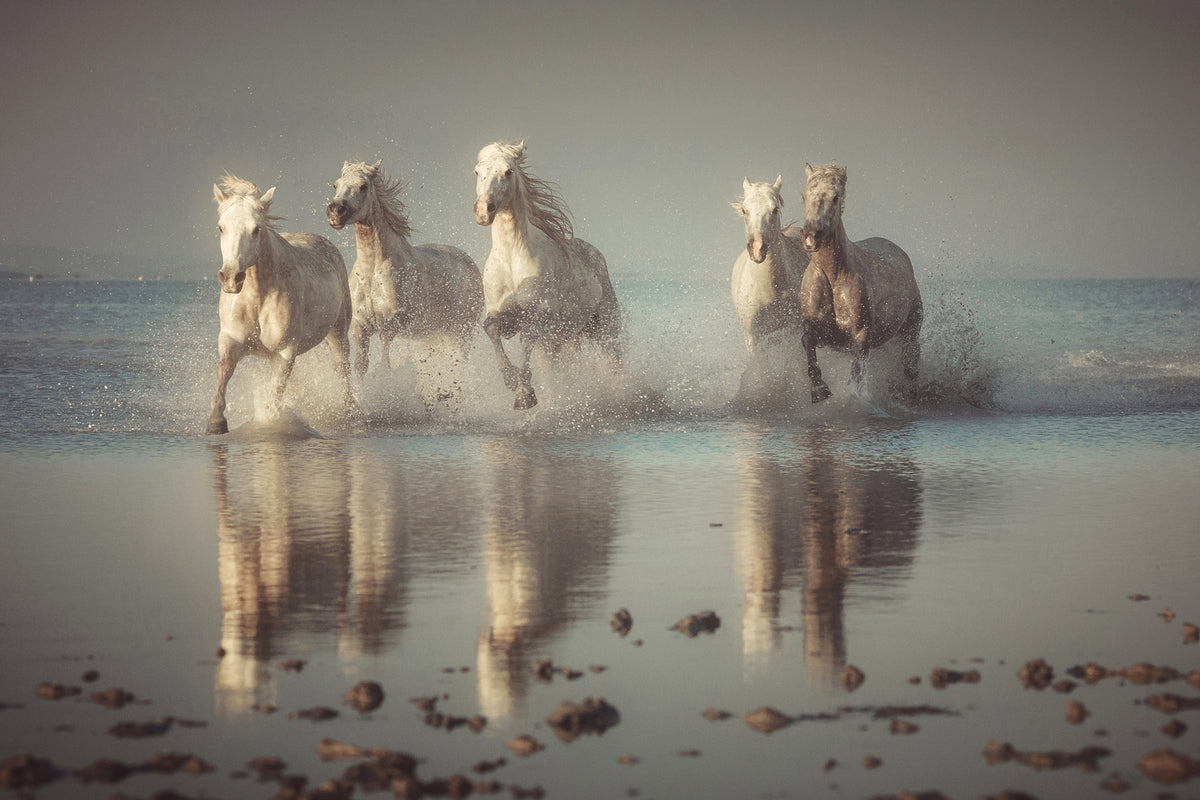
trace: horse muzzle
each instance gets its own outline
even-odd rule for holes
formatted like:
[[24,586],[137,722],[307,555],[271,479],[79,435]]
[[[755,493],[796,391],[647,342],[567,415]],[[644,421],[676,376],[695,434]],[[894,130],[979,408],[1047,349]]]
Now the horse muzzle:
[[825,237],[820,231],[803,231],[802,244],[804,249],[808,252],[814,252],[820,249]]
[[218,278],[223,292],[232,294],[236,294],[240,293],[244,285],[246,274],[246,270],[229,270],[221,269],[218,273]]
[[327,219],[331,227],[336,230],[342,230],[346,225],[347,210],[344,204],[335,202],[327,205]]
[[768,249],[765,243],[759,239],[755,239],[747,242],[747,252],[752,261],[755,263],[761,264],[766,258]]
[[494,202],[479,199],[474,203],[474,214],[477,224],[484,226],[490,226],[494,220],[496,212],[496,206]]

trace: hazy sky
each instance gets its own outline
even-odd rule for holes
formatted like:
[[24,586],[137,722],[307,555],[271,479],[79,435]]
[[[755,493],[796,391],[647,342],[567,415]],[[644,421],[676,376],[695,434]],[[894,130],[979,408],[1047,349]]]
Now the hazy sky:
[[656,2],[619,0],[523,2],[90,2],[6,3],[0,40],[0,242],[113,252],[161,259],[167,272],[196,279],[220,266],[211,185],[225,169],[277,191],[274,210],[287,218],[279,227],[327,234],[353,260],[353,233],[329,230],[322,212],[344,159],[379,159],[404,181],[416,242],[441,241],[463,247],[482,264],[491,240],[472,218],[474,155],[491,140],[525,137],[535,173],[558,184],[575,217],[577,235],[601,247],[616,275],[726,276],[743,242],[742,224],[727,204],[739,196],[742,181],[784,178],[785,216],[800,217],[804,162],[839,161],[849,169],[846,227],[851,238],[885,235],[907,249],[920,274],[1200,277],[1200,2],[1147,0],[1047,2]]

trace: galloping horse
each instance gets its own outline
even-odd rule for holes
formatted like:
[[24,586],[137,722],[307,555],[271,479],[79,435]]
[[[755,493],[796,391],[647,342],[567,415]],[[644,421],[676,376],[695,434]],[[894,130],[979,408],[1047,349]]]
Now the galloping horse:
[[279,219],[268,212],[275,192],[274,186],[263,194],[253,183],[226,174],[220,186],[214,185],[214,198],[217,203],[222,265],[218,273],[222,291],[220,295],[217,382],[207,426],[208,435],[229,432],[225,414],[227,385],[239,361],[247,354],[268,358],[272,369],[272,387],[267,409],[270,415],[276,414],[296,357],[326,340],[332,352],[335,370],[343,386],[345,409],[351,413],[356,409],[349,385],[349,353],[348,330],[351,317],[350,297],[345,264],[337,248],[326,239],[312,234],[277,233],[272,222]]
[[783,203],[781,175],[773,184],[743,182],[743,199],[730,205],[743,217],[747,244],[735,261],[731,282],[732,296],[747,350],[753,358],[764,338],[778,330],[793,329],[800,333],[802,326],[801,299],[801,285],[809,257],[800,240],[800,228],[784,228],[781,221]]
[[401,180],[389,180],[378,161],[374,164],[345,162],[334,185],[335,195],[327,207],[328,223],[337,231],[352,223],[356,230],[357,258],[349,281],[354,310],[351,326],[356,345],[355,368],[361,380],[367,370],[370,337],[377,332],[381,338],[383,367],[390,367],[389,348],[396,335],[433,342],[441,340],[456,348],[461,359],[467,355],[484,306],[480,272],[470,256],[456,248],[439,244],[409,245],[410,228],[404,205],[400,200]]
[[[620,362],[621,314],[603,255],[592,245],[574,237],[570,217],[552,185],[525,172],[525,146],[523,141],[514,143],[496,142],[483,148],[478,156],[474,213],[477,224],[492,227],[492,249],[483,268],[483,284],[486,307],[484,329],[493,344],[507,388],[515,392],[514,409],[525,410],[537,404],[529,363],[533,348],[539,344],[552,354],[585,336],[595,341],[617,366]],[[516,368],[505,353],[502,340],[519,334],[524,351],[521,369]]]
[[896,337],[901,342],[904,375],[911,385],[916,381],[920,356],[919,335],[923,317],[922,301],[908,254],[892,242],[878,237],[850,243],[842,223],[847,173],[844,167],[833,165],[817,167],[806,165],[802,236],[804,249],[812,254],[802,282],[801,306],[805,329],[803,337],[814,404],[830,397],[830,391],[821,376],[814,349],[819,344],[852,353],[851,379],[857,390],[863,389],[864,367],[868,352]]

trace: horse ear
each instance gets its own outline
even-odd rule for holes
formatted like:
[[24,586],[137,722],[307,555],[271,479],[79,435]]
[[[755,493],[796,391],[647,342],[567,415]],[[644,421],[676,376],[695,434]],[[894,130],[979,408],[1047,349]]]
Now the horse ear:
[[746,192],[750,190],[752,186],[748,179],[748,177],[744,177],[743,182],[743,191]]
[[378,159],[372,166],[372,168],[377,170],[381,167],[382,161],[382,159]]
[[226,195],[221,191],[220,187],[216,183],[213,186],[213,192],[214,200],[218,205],[222,203],[226,199]]
[[806,179],[811,177],[814,173],[814,169],[811,164],[806,162],[805,168],[806,174]]
[[783,184],[781,175],[779,175],[773,185],[774,188],[777,192],[781,190]]
[[277,187],[272,187],[260,196],[259,201],[262,205],[266,206],[270,204],[273,198],[276,188]]
[[736,213],[740,215],[744,215],[745,213],[743,204],[739,202],[731,202],[730,205]]
[[523,138],[516,143],[516,148],[519,154],[524,153],[525,149],[525,139]]

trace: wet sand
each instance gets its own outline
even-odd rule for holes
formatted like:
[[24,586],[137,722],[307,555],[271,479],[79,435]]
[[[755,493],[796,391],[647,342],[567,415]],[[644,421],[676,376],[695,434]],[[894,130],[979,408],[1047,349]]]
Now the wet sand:
[[148,798],[167,788],[187,797],[365,796],[632,797],[973,797],[1190,796],[1197,791],[1200,593],[1196,592],[1200,414],[1114,417],[991,417],[772,424],[731,420],[614,424],[588,432],[367,434],[308,439],[250,431],[227,442],[162,435],[27,437],[0,446],[8,557],[0,563],[0,773],[0,784],[46,798],[117,795]]

